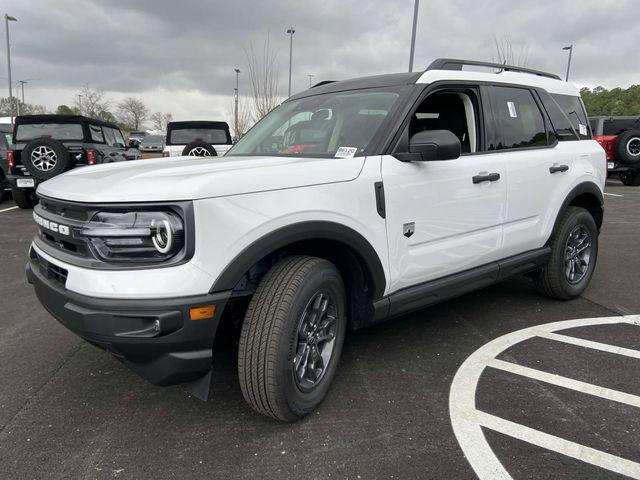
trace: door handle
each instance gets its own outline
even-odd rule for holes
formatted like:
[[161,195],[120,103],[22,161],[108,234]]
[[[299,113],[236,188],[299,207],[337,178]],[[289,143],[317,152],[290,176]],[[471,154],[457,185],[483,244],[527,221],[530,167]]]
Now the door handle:
[[553,174],[557,172],[565,172],[569,170],[569,166],[567,165],[554,165],[550,167],[549,166],[549,171],[552,175]]
[[497,181],[501,178],[499,173],[487,173],[483,172],[471,178],[474,184],[482,183],[483,182],[487,181],[492,182]]

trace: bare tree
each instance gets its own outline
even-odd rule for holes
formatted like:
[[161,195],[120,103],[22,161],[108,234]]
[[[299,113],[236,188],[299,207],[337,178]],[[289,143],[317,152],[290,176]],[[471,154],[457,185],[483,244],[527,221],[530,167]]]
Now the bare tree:
[[83,115],[104,120],[109,120],[113,119],[113,115],[110,111],[110,102],[104,100],[104,92],[99,90],[93,90],[89,84],[85,84],[80,90],[76,96],[81,98],[77,98],[75,104]]
[[172,121],[172,115],[173,114],[169,113],[156,112],[150,116],[150,119],[153,123],[155,129],[159,130],[166,131],[168,123]]
[[515,66],[526,67],[529,62],[528,55],[529,57],[529,48],[528,44],[524,44],[518,47],[514,45],[510,37],[505,36],[500,39],[494,36],[495,54],[492,58],[494,63],[506,64]]
[[278,95],[278,70],[276,60],[276,52],[272,51],[270,44],[269,36],[267,36],[259,59],[256,53],[252,42],[249,47],[245,52],[247,57],[252,103],[256,121],[260,119],[268,113],[280,103]]
[[[234,139],[240,139],[249,129],[253,123],[253,117],[249,103],[245,98],[238,98],[238,118],[237,127],[232,125]],[[233,98],[230,105],[229,113],[230,117],[234,119],[235,111],[235,102]]]
[[133,97],[128,97],[121,101],[117,106],[120,117],[124,124],[136,130],[140,128],[141,123],[149,117],[149,111],[145,104],[140,99]]

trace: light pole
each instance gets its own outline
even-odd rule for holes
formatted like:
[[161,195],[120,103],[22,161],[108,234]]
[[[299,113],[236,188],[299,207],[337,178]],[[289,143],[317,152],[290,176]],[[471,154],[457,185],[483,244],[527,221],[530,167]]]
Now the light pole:
[[16,17],[12,17],[5,13],[6,42],[7,54],[8,80],[9,86],[9,91],[10,111],[11,109],[10,116],[11,120],[10,121],[11,125],[13,125],[13,112],[12,89],[11,69],[10,60],[10,52],[9,29],[9,21],[17,21]]
[[315,75],[313,74],[309,74],[307,75],[309,78],[309,88],[313,87],[312,86],[312,80],[314,76],[315,78]]
[[238,117],[239,83],[239,75],[240,71],[237,67],[234,70],[236,74],[235,100],[235,103],[234,126],[235,124],[234,131],[237,139],[239,139],[240,135],[238,131]]
[[79,115],[82,115],[82,104],[81,102],[82,96],[81,94],[77,94],[78,99],[79,111]]
[[572,56],[573,44],[570,45],[562,48],[564,49],[562,50],[568,50],[569,52],[568,62],[567,67],[566,75],[566,79],[567,83],[568,81],[570,70]]
[[290,97],[291,95],[292,77],[292,48],[293,36],[295,32],[295,31],[294,27],[289,27],[286,32],[286,33],[290,35],[290,49],[289,70],[288,96]]
[[409,72],[412,72],[413,68],[414,55],[415,49],[415,41],[416,37],[417,21],[419,5],[419,0],[415,0],[414,7],[413,22],[411,42],[410,51],[409,68]]

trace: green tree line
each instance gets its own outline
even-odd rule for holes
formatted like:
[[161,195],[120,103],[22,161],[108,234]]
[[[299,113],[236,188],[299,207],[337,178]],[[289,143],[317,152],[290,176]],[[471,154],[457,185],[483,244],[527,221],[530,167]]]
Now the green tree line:
[[583,88],[580,91],[581,95],[589,116],[603,115],[610,116],[640,116],[640,85],[634,85],[626,89],[616,88],[608,90],[600,86],[593,89]]

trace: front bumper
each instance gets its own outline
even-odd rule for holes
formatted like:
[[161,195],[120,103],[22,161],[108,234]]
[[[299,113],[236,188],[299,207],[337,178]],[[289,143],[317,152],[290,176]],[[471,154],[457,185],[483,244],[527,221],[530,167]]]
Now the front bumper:
[[[95,298],[74,293],[64,288],[64,269],[52,264],[32,251],[26,268],[27,280],[34,286],[37,297],[50,314],[66,327],[82,338],[95,345],[110,352],[142,377],[157,385],[168,385],[193,381],[208,373],[212,365],[212,348],[219,321],[230,292],[224,292],[192,297],[144,300]],[[216,304],[214,317],[200,320],[189,320],[189,309]]]

